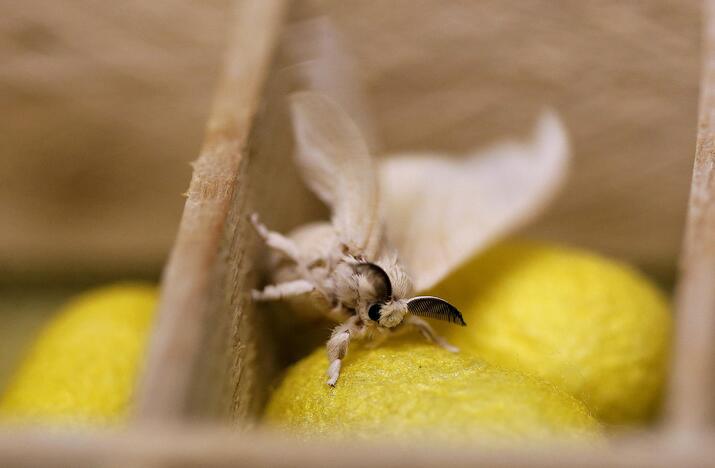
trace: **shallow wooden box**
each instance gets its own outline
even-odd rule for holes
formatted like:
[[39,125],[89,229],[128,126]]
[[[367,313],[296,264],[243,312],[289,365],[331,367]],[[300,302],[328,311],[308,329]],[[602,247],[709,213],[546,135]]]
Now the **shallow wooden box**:
[[[705,48],[696,157],[683,254],[679,255],[695,139],[699,60],[690,48],[699,33],[681,34],[683,25],[699,27],[698,2],[582,2],[427,2],[286,2],[279,0],[238,1],[223,68],[202,152],[193,165],[194,171],[176,241],[164,273],[160,311],[129,424],[121,429],[71,433],[36,429],[0,433],[0,466],[215,466],[251,465],[430,466],[442,465],[529,466],[695,466],[715,463],[712,384],[715,373],[715,214],[713,207],[713,114],[715,107],[715,24],[706,21]],[[385,147],[391,150],[428,147],[459,151],[502,135],[526,130],[541,105],[550,104],[562,112],[570,128],[577,157],[566,193],[527,234],[589,247],[633,262],[667,285],[676,284],[678,332],[671,383],[661,420],[637,433],[615,435],[609,443],[596,447],[547,446],[489,451],[435,447],[395,448],[362,444],[303,444],[258,428],[256,421],[286,353],[264,310],[255,310],[246,293],[257,283],[260,246],[247,222],[247,213],[258,210],[271,226],[284,229],[321,214],[321,207],[310,197],[288,165],[290,146],[288,127],[280,107],[293,82],[284,80],[288,42],[284,33],[292,23],[322,13],[330,14],[359,59]],[[499,37],[503,45],[473,56],[458,44],[486,44]],[[615,50],[599,59],[581,52]],[[675,275],[677,257],[681,259],[681,274]],[[419,57],[409,57],[409,50],[421,50]]]

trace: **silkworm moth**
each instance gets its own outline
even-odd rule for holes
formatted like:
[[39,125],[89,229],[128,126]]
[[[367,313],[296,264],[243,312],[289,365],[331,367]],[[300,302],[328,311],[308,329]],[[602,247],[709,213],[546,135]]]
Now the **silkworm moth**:
[[443,320],[462,326],[466,325],[461,313],[444,299],[418,294],[427,290],[490,243],[510,232],[535,215],[554,194],[565,173],[568,157],[568,143],[561,123],[552,112],[543,113],[530,144],[506,143],[458,159],[428,154],[399,156],[377,160],[372,156],[358,127],[342,108],[322,94],[303,90],[289,97],[296,146],[295,161],[307,186],[331,209],[330,221],[305,224],[286,235],[269,230],[254,213],[250,218],[260,236],[279,258],[271,272],[271,284],[252,293],[254,301],[287,300],[297,305],[301,304],[338,323],[327,342],[328,366],[328,385],[335,386],[351,340],[368,339],[376,346],[387,337],[415,328],[427,339],[452,352],[459,351],[435,332],[425,318]]

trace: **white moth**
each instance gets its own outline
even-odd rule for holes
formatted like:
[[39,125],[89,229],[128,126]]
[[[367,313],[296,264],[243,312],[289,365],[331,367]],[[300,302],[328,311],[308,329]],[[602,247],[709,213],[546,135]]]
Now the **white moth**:
[[253,214],[252,221],[259,234],[280,259],[271,273],[273,284],[253,293],[253,298],[260,301],[286,299],[296,304],[306,304],[315,311],[339,323],[326,344],[329,361],[327,384],[335,386],[351,339],[369,339],[376,345],[388,336],[410,329],[418,329],[425,338],[452,352],[459,351],[437,334],[423,317],[448,321],[458,325],[466,325],[459,311],[443,299],[416,294],[431,287],[491,242],[519,226],[546,204],[564,177],[568,159],[568,146],[564,130],[555,115],[545,112],[538,125],[533,140],[529,145],[507,143],[462,159],[445,158],[437,155],[408,155],[386,159],[379,163],[372,157],[358,127],[336,103],[313,91],[292,94],[290,101],[296,144],[296,162],[307,185],[331,210],[331,222],[310,223],[299,227],[287,236],[268,230]]

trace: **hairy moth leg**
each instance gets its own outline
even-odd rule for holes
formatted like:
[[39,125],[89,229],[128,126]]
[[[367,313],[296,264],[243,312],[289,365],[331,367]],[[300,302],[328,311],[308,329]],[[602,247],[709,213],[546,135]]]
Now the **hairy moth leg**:
[[257,213],[253,213],[250,217],[251,222],[259,235],[269,247],[282,253],[292,260],[297,264],[301,264],[301,257],[300,250],[296,244],[289,238],[275,231],[271,231],[263,224],[260,221]]
[[434,331],[430,324],[421,318],[410,314],[405,320],[409,324],[417,328],[427,340],[436,344],[449,352],[459,352],[459,348],[452,345]]
[[353,316],[346,322],[336,327],[326,345],[329,363],[327,373],[328,377],[327,384],[334,387],[339,377],[342,361],[347,353],[351,337],[351,335],[358,331],[356,325],[357,317]]
[[300,263],[301,256],[300,251],[296,244],[290,239],[283,235],[277,232],[269,230],[264,224],[260,222],[259,218],[257,213],[253,213],[250,217],[251,222],[259,235],[269,247],[282,253],[295,262]]
[[312,283],[306,280],[301,279],[267,286],[262,290],[253,290],[251,295],[252,295],[253,300],[260,301],[279,300],[295,296],[307,294],[311,292],[315,289]]
[[300,249],[293,240],[277,232],[269,230],[265,225],[261,223],[257,213],[253,213],[250,217],[251,222],[259,235],[269,247],[281,253],[286,256],[295,263],[299,272],[303,278],[313,279],[309,266],[305,264]]

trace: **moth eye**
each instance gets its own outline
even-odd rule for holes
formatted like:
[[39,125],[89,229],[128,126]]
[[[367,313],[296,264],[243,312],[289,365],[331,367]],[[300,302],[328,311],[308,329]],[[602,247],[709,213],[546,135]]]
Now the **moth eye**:
[[382,305],[378,303],[371,305],[368,311],[368,315],[370,319],[377,322],[381,317],[381,311]]

